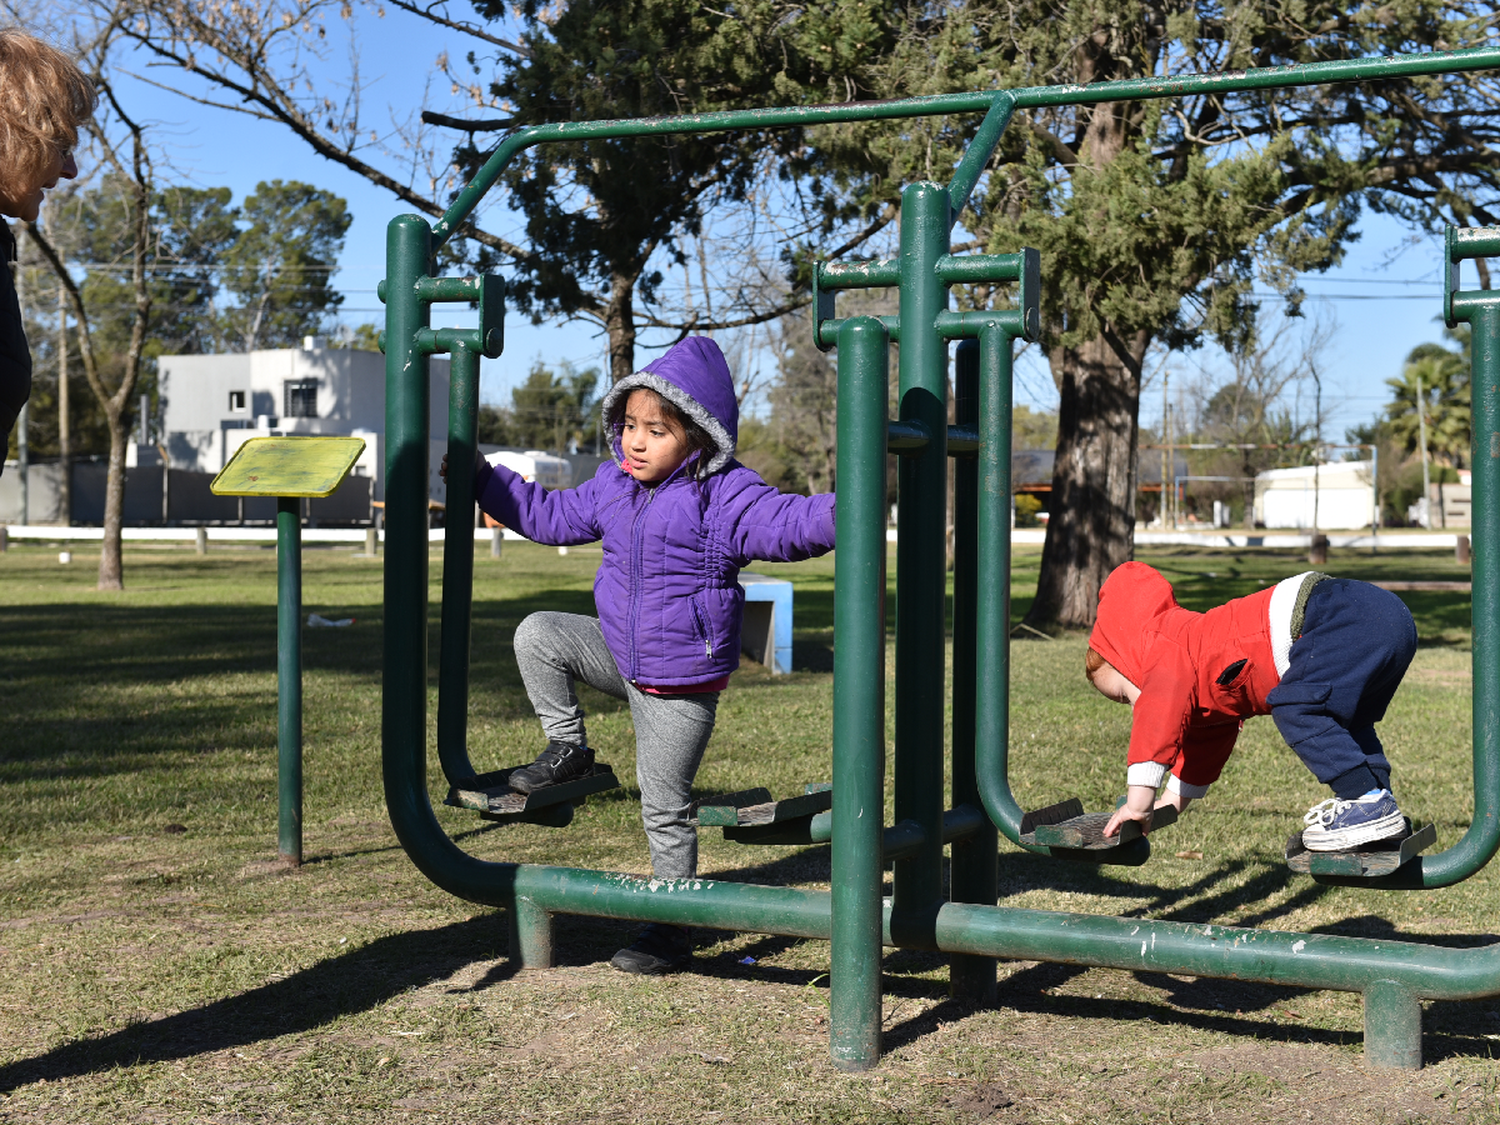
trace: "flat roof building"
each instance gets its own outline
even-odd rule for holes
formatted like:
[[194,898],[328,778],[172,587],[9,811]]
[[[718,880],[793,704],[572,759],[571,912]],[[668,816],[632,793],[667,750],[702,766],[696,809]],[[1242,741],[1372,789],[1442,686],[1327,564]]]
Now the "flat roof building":
[[[385,357],[380,353],[328,346],[323,337],[308,337],[301,349],[275,349],[223,355],[168,355],[158,359],[162,442],[171,468],[216,473],[249,437],[288,434],[350,435],[365,438],[366,448],[352,473],[374,479],[374,500],[384,501]],[[445,358],[431,359],[429,495],[439,501],[444,495],[438,469],[447,441],[449,363]]]

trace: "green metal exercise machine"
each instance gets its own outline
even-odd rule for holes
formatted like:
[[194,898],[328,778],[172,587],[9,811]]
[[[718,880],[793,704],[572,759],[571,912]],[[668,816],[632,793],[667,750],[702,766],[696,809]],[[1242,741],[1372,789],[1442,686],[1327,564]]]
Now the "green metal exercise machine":
[[[387,526],[383,735],[383,774],[392,824],[414,864],[438,885],[464,899],[507,907],[514,955],[527,968],[550,965],[553,916],[571,913],[831,940],[831,1056],[844,1069],[873,1067],[880,1057],[882,946],[935,950],[952,955],[952,987],[980,1001],[994,997],[996,958],[1036,960],[1354,991],[1364,995],[1366,1056],[1377,1066],[1421,1066],[1421,1001],[1500,995],[1500,945],[1473,949],[997,907],[997,833],[1021,847],[1067,859],[1140,864],[1150,853],[1144,837],[1099,850],[1040,843],[1039,831],[1064,814],[1025,817],[1007,784],[1011,359],[1015,340],[1037,336],[1037,254],[951,255],[949,237],[1015,109],[1500,68],[1500,48],[1181,77],[971,93],[882,102],[530,127],[508,136],[435,227],[413,214],[393,219],[387,237]],[[832,841],[832,892],[697,880],[670,883],[607,872],[482,861],[462,851],[439,826],[426,789],[428,356],[451,353],[450,455],[458,465],[473,460],[479,356],[499,354],[503,315],[499,280],[430,277],[436,249],[457,230],[518,151],[542,143],[917,117],[966,112],[985,116],[950,185],[916,182],[903,191],[898,259],[821,265],[815,273],[816,342],[838,351],[839,405],[833,790],[797,799],[796,816],[741,817],[761,796],[738,795],[699,821],[725,824],[742,839]],[[1387,875],[1312,868],[1314,879],[1390,888],[1447,886],[1480,870],[1500,842],[1500,295],[1457,291],[1458,260],[1500,253],[1500,231],[1450,234],[1448,316],[1474,325],[1475,446],[1474,503],[1474,823],[1452,849],[1412,858]],[[614,784],[609,774],[541,802],[506,805],[500,775],[476,777],[465,747],[473,541],[467,520],[452,519],[446,540],[437,750],[455,802],[496,818],[566,824],[586,790]],[[900,455],[894,781],[895,825],[884,826],[886,453]],[[945,521],[947,457],[957,457],[952,803],[943,793]],[[949,286],[979,281],[1013,286],[1016,308],[964,314],[949,310]],[[836,318],[836,291],[885,285],[899,290],[897,316]],[[427,325],[432,301],[477,300],[479,329],[434,331]],[[887,419],[889,342],[899,341],[899,418]],[[946,423],[947,342],[955,347],[956,426]],[[449,511],[470,510],[471,482],[460,472],[449,483]],[[941,898],[941,849],[952,844],[950,898]],[[883,863],[893,863],[892,897],[882,899]]]

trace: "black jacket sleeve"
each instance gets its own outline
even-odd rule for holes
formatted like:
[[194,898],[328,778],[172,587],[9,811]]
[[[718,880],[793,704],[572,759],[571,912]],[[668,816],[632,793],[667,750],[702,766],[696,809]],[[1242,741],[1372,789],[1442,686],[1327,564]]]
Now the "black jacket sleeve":
[[12,270],[16,255],[16,244],[8,225],[0,219],[0,469],[3,469],[3,451],[8,445],[10,433],[21,410],[29,398],[32,376],[32,367],[29,349],[24,333],[21,313]]

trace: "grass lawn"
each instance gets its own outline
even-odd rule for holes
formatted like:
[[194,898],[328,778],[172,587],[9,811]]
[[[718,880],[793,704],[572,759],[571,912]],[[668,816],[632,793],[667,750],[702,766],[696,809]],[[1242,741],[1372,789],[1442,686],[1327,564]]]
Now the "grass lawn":
[[[997,1006],[978,1010],[948,998],[943,959],[926,953],[886,952],[884,1064],[868,1075],[841,1075],[827,1062],[827,943],[700,931],[694,970],[668,979],[627,978],[605,964],[631,931],[604,920],[558,919],[558,968],[519,974],[508,960],[505,915],[443,895],[408,862],[386,822],[379,775],[381,564],[340,548],[304,552],[304,610],[356,624],[304,631],[306,865],[291,871],[276,863],[275,550],[127,547],[125,593],[97,593],[91,560],[60,566],[55,548],[12,546],[0,563],[0,1122],[658,1122],[1323,1122],[1500,1121],[1500,1000],[1426,1005],[1426,1070],[1413,1074],[1368,1071],[1361,1062],[1361,1000],[1350,994],[1005,961]],[[1252,720],[1213,795],[1156,837],[1148,866],[1098,869],[1022,854],[1001,840],[1001,904],[1471,946],[1496,942],[1494,870],[1447,890],[1400,893],[1322,887],[1286,869],[1280,851],[1303,811],[1324,795],[1263,718]],[[795,672],[776,678],[747,663],[727,693],[698,787],[704,794],[764,785],[781,797],[829,777],[833,566],[823,561],[756,568],[796,582]],[[1469,595],[1451,591],[1403,592],[1424,643],[1382,729],[1403,808],[1452,845],[1471,819]],[[1121,791],[1129,712],[1090,691],[1082,674],[1082,636],[1013,644],[1013,787],[1027,808],[1078,795],[1088,808],[1106,808]],[[480,770],[530,760],[541,743],[510,649],[514,626],[537,608],[591,612],[596,551],[507,544],[501,560],[477,557],[469,747]],[[626,788],[589,801],[568,829],[489,825],[447,808],[438,815],[463,847],[481,857],[646,873],[628,710],[590,693],[591,737]],[[1172,581],[1183,604],[1199,610],[1306,568],[1291,552],[1142,553]],[[704,830],[700,870],[719,878],[826,887],[829,849],[735,846]],[[1330,572],[1374,580],[1467,578],[1448,554],[1334,552]],[[1040,556],[1017,551],[1015,613],[1025,612]],[[441,557],[433,554],[431,602],[437,605]]]

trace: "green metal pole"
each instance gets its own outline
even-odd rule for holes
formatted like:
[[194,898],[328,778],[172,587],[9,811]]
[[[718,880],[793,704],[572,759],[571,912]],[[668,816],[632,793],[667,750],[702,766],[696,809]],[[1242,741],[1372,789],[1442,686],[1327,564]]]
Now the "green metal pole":
[[[1471,326],[1472,468],[1473,499],[1472,534],[1472,728],[1475,807],[1470,827],[1458,844],[1436,856],[1420,857],[1421,886],[1432,887],[1454,883],[1481,869],[1494,855],[1500,843],[1500,292],[1456,293],[1452,301],[1456,315]],[[1495,250],[1500,252],[1500,231],[1493,231]]]
[[[975,773],[976,636],[975,624],[980,602],[977,571],[978,463],[974,456],[954,460],[953,682],[952,697],[952,805],[982,809]],[[993,825],[984,817],[982,829],[953,843],[950,852],[950,901],[995,904],[998,878],[998,835]],[[976,427],[979,421],[980,344],[973,340],[963,340],[954,351],[955,422],[958,427]],[[992,959],[961,954],[951,957],[950,992],[955,998],[979,1005],[993,1004],[996,994],[996,965]],[[984,597],[1008,601],[1003,590],[987,589]]]
[[302,815],[303,811],[302,736],[301,589],[300,498],[280,497],[277,502],[278,574],[278,735],[279,856],[289,864],[300,865],[303,858]]
[[877,1064],[881,1049],[882,879],[885,742],[885,454],[889,339],[877,318],[861,317],[844,322],[838,340],[838,389],[840,436],[837,453],[835,627],[839,642],[835,649],[834,686],[832,844],[832,913],[830,1049],[834,1064],[844,1070],[864,1070]]
[[1008,752],[1011,548],[1011,473],[1013,390],[1013,348],[1011,335],[998,322],[981,329],[978,419],[981,443],[978,464],[978,505],[977,520],[978,586],[988,595],[975,607],[979,685],[976,718],[977,769],[976,782],[992,820],[1014,843],[1018,838],[1022,813],[1008,786]]
[[429,468],[428,357],[417,347],[417,336],[428,325],[428,307],[416,294],[417,281],[428,273],[431,254],[431,230],[418,215],[403,215],[390,221],[387,238],[385,520],[382,734],[384,787],[392,823],[408,852],[423,846],[420,837],[402,835],[433,818],[426,786],[427,607],[428,563],[427,509]]
[[947,307],[948,293],[936,270],[936,262],[948,252],[950,211],[948,193],[936,183],[918,182],[903,190],[900,239],[900,281],[899,418],[924,429],[929,439],[923,451],[899,459],[896,637],[896,682],[902,685],[895,702],[894,793],[896,821],[911,820],[922,826],[927,840],[920,853],[898,860],[893,866],[892,927],[897,945],[931,948],[933,916],[941,897],[945,676],[947,460],[946,342],[935,331],[936,316]]
[[450,351],[449,440],[439,656],[440,686],[437,715],[437,747],[445,776],[453,783],[475,774],[466,748],[474,560],[473,515],[474,511],[473,468],[476,459],[480,353],[459,339]]

